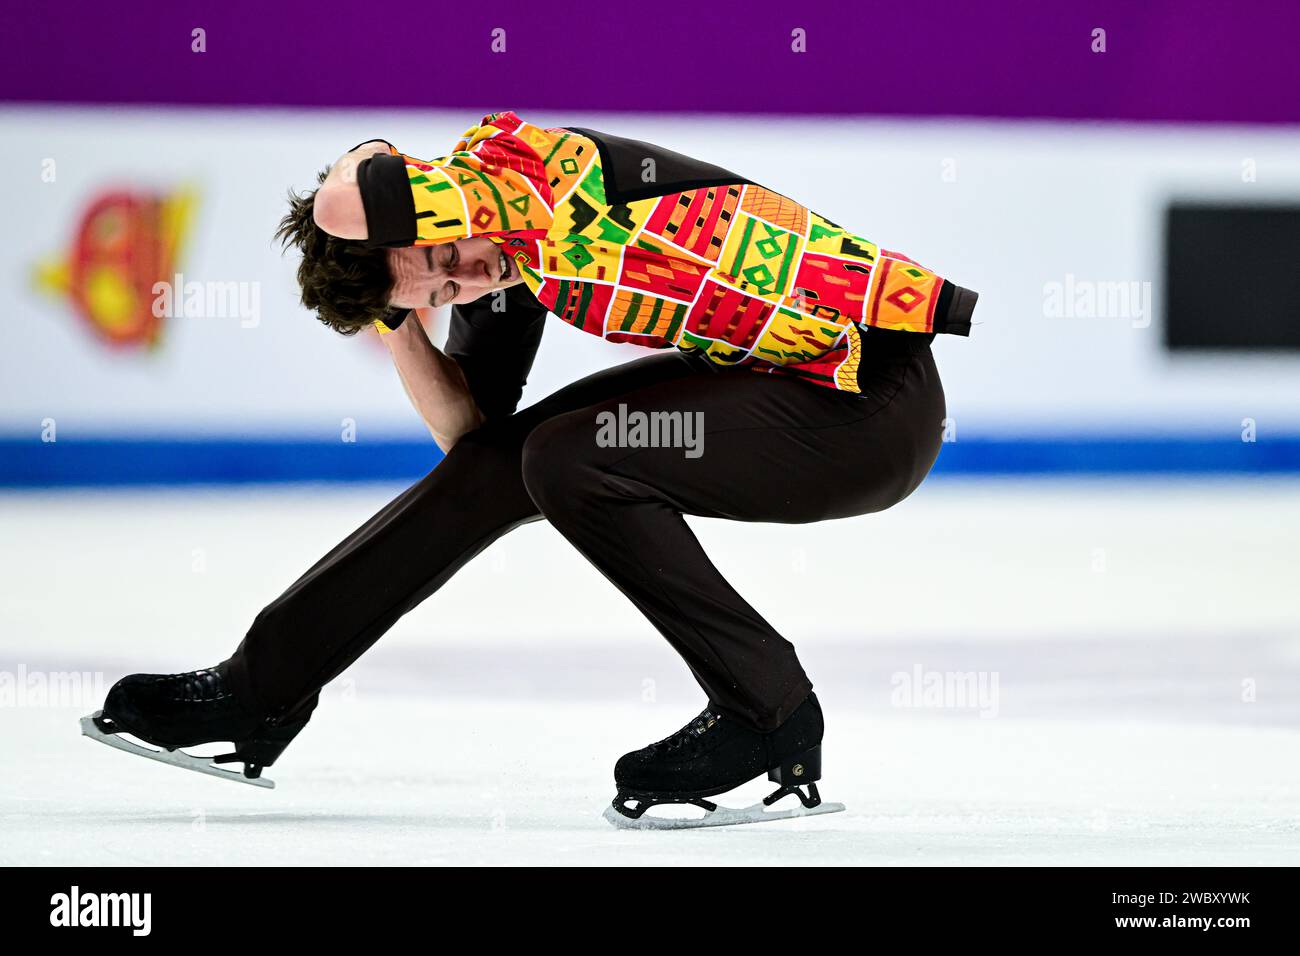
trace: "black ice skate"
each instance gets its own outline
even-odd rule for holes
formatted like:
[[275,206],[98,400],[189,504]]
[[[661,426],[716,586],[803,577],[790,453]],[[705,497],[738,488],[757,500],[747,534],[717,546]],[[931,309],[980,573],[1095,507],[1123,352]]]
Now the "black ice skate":
[[[763,734],[740,725],[709,707],[676,734],[622,757],[615,766],[617,794],[604,816],[614,826],[628,828],[687,828],[749,823],[842,811],[842,803],[822,803],[815,781],[821,777],[822,712],[812,693],[778,730]],[[721,807],[707,799],[749,782],[764,773],[780,786],[760,803],[741,809]],[[671,818],[646,814],[651,807],[667,804],[694,805],[706,811],[702,818]],[[779,810],[767,809],[779,800],[790,795],[798,797],[798,805]]]
[[[273,723],[248,711],[231,692],[224,662],[215,667],[174,675],[134,674],[119,680],[109,692],[103,709],[81,719],[82,734],[109,746],[182,768],[271,789],[274,781],[260,777],[262,769],[272,764],[309,720],[310,708],[295,719]],[[213,742],[232,742],[234,751],[210,757],[190,755],[179,749]],[[122,737],[123,733],[139,739],[148,747]],[[242,762],[242,770],[225,765]]]

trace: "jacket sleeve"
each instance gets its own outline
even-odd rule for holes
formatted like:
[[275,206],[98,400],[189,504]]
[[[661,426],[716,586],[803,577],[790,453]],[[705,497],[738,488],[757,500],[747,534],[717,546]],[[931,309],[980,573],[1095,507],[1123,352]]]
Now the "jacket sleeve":
[[379,153],[361,162],[356,174],[367,221],[369,245],[379,247],[427,245],[478,236],[492,236],[508,233],[539,238],[545,235],[553,219],[553,198],[541,156],[516,132],[523,124],[513,112],[491,113],[464,133],[451,154],[427,161],[406,155],[390,144],[388,154]]
[[489,420],[514,414],[519,402],[543,334],[547,310],[522,284],[506,289],[504,298],[505,308],[497,313],[492,308],[494,296],[490,294],[471,303],[453,306],[448,337],[444,351],[460,365],[478,407]]

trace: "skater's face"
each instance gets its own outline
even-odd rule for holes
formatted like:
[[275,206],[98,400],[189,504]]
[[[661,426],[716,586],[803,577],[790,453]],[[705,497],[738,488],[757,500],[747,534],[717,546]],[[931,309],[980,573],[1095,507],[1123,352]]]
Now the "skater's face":
[[387,250],[388,266],[394,281],[388,300],[392,306],[400,308],[434,307],[471,302],[494,290],[514,285],[522,280],[517,264],[510,260],[496,243],[485,237],[475,237],[449,242]]

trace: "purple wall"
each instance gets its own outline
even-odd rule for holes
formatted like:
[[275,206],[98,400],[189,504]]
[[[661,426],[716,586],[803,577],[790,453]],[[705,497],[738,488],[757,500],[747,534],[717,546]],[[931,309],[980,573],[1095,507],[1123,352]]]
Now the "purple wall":
[[[974,3],[903,0],[858,4],[717,0],[586,3],[565,14],[558,4],[499,2],[365,3],[184,2],[46,3],[7,0],[0,23],[0,101],[54,102],[586,109],[738,112],[915,114],[1179,121],[1300,122],[1300,2],[1186,2],[1159,0]],[[489,52],[489,31],[507,29],[508,54]],[[806,28],[809,53],[790,53],[790,30]],[[206,28],[208,53],[190,53],[190,30]],[[1092,28],[1106,28],[1108,53],[1089,52]]]

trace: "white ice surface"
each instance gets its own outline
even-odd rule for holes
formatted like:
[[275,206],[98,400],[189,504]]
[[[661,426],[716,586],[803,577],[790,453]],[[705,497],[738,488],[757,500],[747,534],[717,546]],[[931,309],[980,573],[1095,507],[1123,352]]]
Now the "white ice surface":
[[[325,693],[315,719],[269,774],[277,790],[245,788],[128,756],[78,736],[77,717],[98,707],[105,687],[126,672],[189,670],[227,657],[256,611],[396,491],[393,487],[0,495],[0,675],[91,671],[104,684],[49,706],[29,697],[0,705],[0,864],[540,863],[545,864],[1300,864],[1300,485],[1288,482],[996,483],[936,480],[891,513],[837,523],[843,545],[827,551],[814,528],[692,522],[718,564],[798,647],[828,714],[823,796],[848,804],[847,813],[732,829],[646,833],[617,832],[601,819],[617,755],[676,729],[701,706],[702,696],[665,642],[546,525],[530,525],[498,543],[408,617]],[[998,677],[997,709],[896,707],[893,677],[919,666],[928,671],[975,671]],[[726,801],[739,807],[766,792],[757,782]]]

